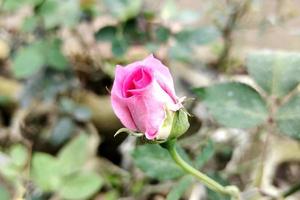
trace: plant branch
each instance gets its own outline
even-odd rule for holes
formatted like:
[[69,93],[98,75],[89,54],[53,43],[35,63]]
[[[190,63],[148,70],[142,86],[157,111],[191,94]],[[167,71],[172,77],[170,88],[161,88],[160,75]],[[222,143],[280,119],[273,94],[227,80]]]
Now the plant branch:
[[234,42],[232,37],[233,33],[242,17],[244,16],[247,11],[249,7],[251,2],[248,0],[244,0],[246,1],[238,2],[232,2],[232,6],[233,8],[229,15],[227,20],[224,26],[220,25],[218,25],[219,29],[221,29],[222,36],[224,41],[224,46],[223,50],[218,58],[216,66],[219,67],[226,67],[231,50]]
[[210,189],[216,192],[231,196],[233,200],[234,199],[240,199],[239,189],[235,186],[223,186],[206,175],[201,172],[197,170],[182,159],[176,150],[176,140],[172,140],[162,144],[161,143],[162,147],[166,148],[169,152],[174,161],[186,172],[192,175],[197,178],[200,182],[207,186]]

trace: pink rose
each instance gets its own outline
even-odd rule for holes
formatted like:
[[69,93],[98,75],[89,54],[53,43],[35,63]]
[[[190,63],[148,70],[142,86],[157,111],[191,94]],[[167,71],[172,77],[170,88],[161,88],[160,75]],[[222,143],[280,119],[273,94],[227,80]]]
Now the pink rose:
[[[176,111],[183,107],[182,106],[175,93],[173,80],[168,68],[152,55],[151,55],[143,60],[132,63],[124,67],[118,65],[115,72],[115,80],[111,92],[111,98],[113,110],[125,127],[131,130],[144,133],[147,139],[151,140],[158,139],[167,139],[171,132],[173,119]],[[171,123],[166,124],[167,121]],[[171,117],[171,119],[166,120]]]

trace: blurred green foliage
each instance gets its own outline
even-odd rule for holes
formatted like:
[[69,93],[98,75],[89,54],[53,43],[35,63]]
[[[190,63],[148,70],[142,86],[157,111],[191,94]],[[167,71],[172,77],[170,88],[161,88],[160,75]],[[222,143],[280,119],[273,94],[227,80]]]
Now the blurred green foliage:
[[[172,179],[180,177],[184,175],[184,173],[176,163],[174,163],[168,152],[158,145],[154,145],[148,144],[149,145],[144,145],[136,148],[133,153],[133,156],[135,164],[140,168],[149,176],[153,178],[155,178],[159,180],[165,180]],[[184,160],[188,160],[187,156],[181,148],[181,155],[186,159]],[[166,169],[167,171],[169,173],[166,173]]]
[[66,58],[62,54],[60,48],[60,43],[59,39],[51,39],[49,40],[39,41],[35,41],[35,42],[23,48],[19,49],[15,56],[12,68],[14,75],[18,78],[27,78],[35,74],[40,71],[43,67],[47,66],[50,68],[57,70],[66,70],[67,66],[67,62]]
[[[115,64],[128,64],[153,52],[166,63],[184,65],[189,64],[197,69],[191,73],[202,73],[202,66],[216,77],[220,75],[220,69],[226,69],[235,63],[241,73],[254,80],[255,84],[226,81],[205,87],[199,87],[193,90],[217,123],[201,122],[199,126],[237,128],[248,130],[254,128],[274,128],[276,133],[300,140],[300,99],[298,87],[300,79],[300,58],[299,53],[268,51],[250,53],[245,63],[229,54],[235,39],[232,34],[236,28],[245,28],[238,24],[250,4],[257,8],[260,1],[241,1],[248,4],[240,4],[235,1],[226,1],[224,8],[219,1],[209,1],[208,6],[203,9],[206,13],[195,10],[187,10],[174,0],[150,3],[156,8],[148,8],[149,1],[142,0],[0,0],[1,11],[0,15],[1,27],[0,40],[7,39],[9,47],[9,55],[4,58],[0,57],[0,75],[17,82],[19,86],[15,93],[10,86],[6,92],[0,93],[0,199],[33,199],[37,200],[56,199],[100,199],[115,200],[125,197],[131,197],[137,199],[148,199],[157,194],[169,200],[183,199],[195,183],[192,177],[188,176],[174,163],[166,150],[155,144],[138,145],[131,153],[122,151],[123,137],[112,138],[114,132],[107,127],[112,126],[119,127],[113,121],[113,117],[109,116],[99,125],[97,120],[109,113],[106,109],[111,106],[103,103],[103,97],[108,94],[113,80]],[[210,173],[212,178],[225,185],[232,181],[225,171],[219,169],[218,156],[222,155],[228,162],[233,153],[232,144],[221,145],[209,138],[205,138],[195,130],[183,138],[189,140],[189,147],[178,148],[181,155],[188,162],[197,168]],[[207,61],[197,56],[199,49],[209,49],[213,60]],[[177,84],[183,84],[187,92],[190,85],[183,77],[184,73],[180,72],[180,77],[173,77]],[[207,198],[213,200],[229,199],[207,189]],[[172,187],[162,190],[150,190],[169,182]],[[218,61],[223,54],[226,58],[227,63]],[[194,102],[191,111],[200,102]],[[6,27],[4,21],[9,22],[11,26]],[[21,24],[12,20],[18,18]],[[195,135],[200,137],[193,139]]]
[[254,88],[249,85],[236,82],[230,82],[222,83],[205,88],[200,88],[194,89],[195,93],[202,99],[217,122],[224,126],[238,128],[252,128],[264,124],[270,123],[275,125],[279,129],[279,133],[287,135],[297,139],[300,137],[300,131],[298,123],[299,102],[299,93],[296,88],[300,82],[299,53],[275,52],[257,52],[249,55],[247,59],[247,68],[251,77],[255,80],[257,84],[260,88]]

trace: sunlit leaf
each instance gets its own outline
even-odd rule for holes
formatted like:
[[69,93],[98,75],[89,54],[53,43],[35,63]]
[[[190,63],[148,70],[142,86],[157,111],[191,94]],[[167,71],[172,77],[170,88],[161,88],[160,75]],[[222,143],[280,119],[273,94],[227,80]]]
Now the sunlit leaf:
[[36,185],[44,191],[52,191],[56,190],[59,186],[61,182],[61,171],[59,163],[58,163],[56,158],[48,154],[44,153],[34,153],[32,160],[32,163],[31,176]]
[[65,199],[70,199],[74,200],[78,199],[79,200],[83,199],[87,199],[96,192],[100,189],[103,183],[102,179],[98,174],[91,172],[81,172],[73,175],[67,176],[63,179],[62,185],[59,191],[60,196],[64,198]]
[[14,144],[10,149],[10,150],[9,154],[11,158],[13,163],[17,166],[21,168],[22,167],[25,165],[29,156],[28,150],[23,145],[19,144]]
[[142,3],[142,1],[140,0],[133,0],[135,1],[129,0],[112,0],[114,1],[108,0],[104,0],[106,7],[111,13],[111,14],[117,18],[122,21],[125,21],[138,15],[140,11]]
[[3,10],[10,11],[14,11],[18,9],[23,5],[21,1],[19,0],[12,0],[6,1],[8,0],[4,0],[0,1]]
[[176,4],[174,0],[166,0],[162,7],[161,12],[161,18],[165,20],[169,20],[173,18],[177,13],[178,15],[178,10]]
[[59,153],[58,158],[62,173],[67,174],[74,172],[78,170],[82,167],[85,162],[87,158],[87,146],[88,138],[86,134],[82,133],[81,133],[66,145],[64,147]]
[[43,53],[43,47],[41,42],[36,42],[34,43],[18,50],[13,60],[12,66],[12,70],[14,74],[17,78],[26,78],[36,73],[42,68],[45,63],[45,59]]
[[107,192],[106,191],[104,199],[107,200],[118,200],[120,195],[119,196],[119,192],[116,190],[111,190]]
[[10,200],[10,198],[11,200],[10,195],[8,191],[4,186],[0,185],[0,199],[3,200]]
[[44,0],[23,0],[26,1],[32,5],[32,6],[36,6],[41,4],[41,2],[42,4]]
[[34,30],[38,25],[38,17],[34,16],[30,16],[26,18],[25,19],[22,25],[22,30],[25,32],[30,32],[34,31]]
[[63,26],[71,27],[75,25],[79,21],[81,12],[80,11],[80,5],[78,0],[66,0],[62,1],[58,0],[46,0],[42,5],[39,10],[39,15],[43,17],[45,27],[50,29],[60,25]]

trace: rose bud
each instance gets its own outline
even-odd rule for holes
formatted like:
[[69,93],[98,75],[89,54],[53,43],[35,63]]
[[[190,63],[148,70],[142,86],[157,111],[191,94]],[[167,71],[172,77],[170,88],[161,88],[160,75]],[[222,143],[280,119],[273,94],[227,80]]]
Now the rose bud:
[[[174,85],[172,77],[168,68],[152,55],[151,55],[143,60],[132,63],[124,67],[120,66],[116,66],[115,78],[111,92],[111,99],[113,110],[124,126],[127,128],[125,132],[137,132],[142,133],[148,140],[163,141],[170,139],[176,138],[183,134],[188,129],[189,125],[187,114],[184,110],[182,104],[183,100],[178,98],[175,93]],[[124,132],[123,128],[121,132]]]

